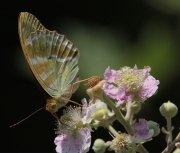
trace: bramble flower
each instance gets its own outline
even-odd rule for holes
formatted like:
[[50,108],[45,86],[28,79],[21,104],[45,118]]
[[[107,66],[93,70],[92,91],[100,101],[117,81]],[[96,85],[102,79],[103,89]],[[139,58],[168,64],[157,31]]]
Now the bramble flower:
[[54,143],[56,144],[56,151],[59,153],[67,153],[65,152],[72,153],[85,153],[89,151],[89,149],[91,142],[91,136],[90,131],[91,129],[89,125],[92,119],[92,116],[96,108],[96,105],[94,104],[88,107],[87,108],[87,104],[83,98],[82,102],[84,103],[82,111],[80,107],[76,107],[72,108],[71,106],[67,108],[67,109],[63,111],[64,115],[62,117],[61,115],[60,121],[57,126],[56,133],[58,135],[55,139]]
[[56,146],[57,144],[56,151],[58,153],[85,153],[89,151],[89,149],[91,142],[91,136],[90,132],[88,128],[82,128],[78,130],[77,129],[75,136],[70,134],[64,134],[58,135],[55,139],[54,143],[55,143]]
[[135,153],[136,151],[135,152],[136,147],[135,143],[132,141],[131,136],[125,133],[121,133],[117,135],[112,141],[111,146],[110,144],[110,149],[115,151],[115,153]]
[[159,80],[157,80],[149,74],[150,70],[150,67],[144,67],[144,69],[139,69],[139,71],[136,65],[135,65],[133,69],[129,67],[126,67],[126,66],[117,71],[113,70],[112,71],[109,67],[105,70],[104,77],[107,82],[103,85],[103,89],[107,96],[108,96],[116,100],[118,104],[122,104],[132,100],[134,100],[138,102],[142,102],[146,100],[146,99],[150,97],[156,92],[158,88]]
[[135,123],[133,126],[134,132],[134,137],[133,135],[132,140],[136,143],[144,142],[151,138],[153,136],[154,132],[154,130],[152,129],[149,130],[147,121],[144,119],[139,119],[139,123]]

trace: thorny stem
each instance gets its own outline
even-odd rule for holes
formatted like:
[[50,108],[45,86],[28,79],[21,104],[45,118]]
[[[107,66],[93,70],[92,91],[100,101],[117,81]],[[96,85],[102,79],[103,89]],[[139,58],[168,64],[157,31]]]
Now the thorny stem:
[[176,143],[180,141],[180,133],[178,133],[178,134],[172,143],[171,143],[161,152],[164,153],[170,153],[173,149],[174,148]]

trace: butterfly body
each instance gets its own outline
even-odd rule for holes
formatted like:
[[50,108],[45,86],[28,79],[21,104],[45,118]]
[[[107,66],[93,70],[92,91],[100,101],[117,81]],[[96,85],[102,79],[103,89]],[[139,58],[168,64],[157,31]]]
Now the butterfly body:
[[47,99],[46,100],[47,104],[46,102],[46,110],[52,113],[54,113],[58,111],[58,109],[66,105],[68,103],[60,97],[58,98],[53,98],[55,97],[51,98],[51,97]]
[[23,51],[29,66],[39,86],[46,96],[46,102],[47,100],[46,108],[49,112],[54,113],[58,111],[58,109],[67,104],[68,100],[78,87],[78,83],[71,93],[72,84],[78,80],[79,80],[78,73],[79,69],[78,66],[79,52],[77,48],[75,47],[73,43],[66,39],[64,35],[59,34],[55,31],[49,31],[40,23],[38,19],[31,14],[26,12],[20,13],[19,22],[19,35]]

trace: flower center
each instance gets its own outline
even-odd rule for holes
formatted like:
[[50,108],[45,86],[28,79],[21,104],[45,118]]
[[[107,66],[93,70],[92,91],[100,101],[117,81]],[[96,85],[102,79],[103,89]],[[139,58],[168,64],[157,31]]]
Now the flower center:
[[81,116],[81,109],[80,107],[76,107],[72,108],[71,106],[69,107],[65,110],[63,110],[63,114],[65,115],[61,116],[60,121],[59,125],[58,123],[58,129],[57,127],[56,133],[59,134],[67,133],[72,134],[74,133],[76,129],[81,128],[83,124],[82,125]]
[[120,134],[122,135],[118,135],[116,138],[115,140],[114,138],[114,142],[113,140],[114,144],[116,144],[116,146],[120,148],[125,147],[128,143],[124,140],[126,139],[124,135]]
[[132,68],[128,67],[123,67],[118,73],[116,80],[115,78],[115,83],[119,86],[117,87],[122,87],[126,89],[127,92],[135,92],[141,89],[143,84],[143,82],[145,78],[145,73],[142,72],[137,70],[133,70]]
[[121,152],[123,153],[128,152],[129,148],[131,150],[133,147],[134,149],[134,143],[132,143],[130,136],[124,133],[122,133],[118,135],[112,140],[112,143],[110,147],[110,148],[116,152]]

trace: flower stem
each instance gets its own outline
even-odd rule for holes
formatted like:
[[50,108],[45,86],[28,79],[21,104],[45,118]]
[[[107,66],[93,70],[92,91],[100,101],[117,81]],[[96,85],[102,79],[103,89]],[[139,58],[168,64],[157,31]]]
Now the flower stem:
[[133,105],[131,101],[130,100],[127,104],[127,112],[125,118],[128,122],[130,122],[133,116],[132,105]]
[[[121,113],[120,110],[120,108],[114,106],[116,105],[104,94],[103,93],[103,98],[104,100],[114,112],[116,115],[117,119],[124,127],[128,133],[128,134],[133,135],[133,130],[130,124],[129,123],[124,117]],[[144,148],[142,144],[139,144],[138,148],[137,148],[140,153],[148,153],[148,151]]]
[[180,133],[178,133],[178,134],[172,143],[167,146],[162,152],[163,153],[170,153],[173,149],[174,148],[176,143],[180,141]]
[[139,144],[138,148],[137,149],[138,152],[143,153],[148,153],[148,151],[144,148],[142,144]]
[[113,115],[108,118],[104,120],[101,120],[101,121],[90,124],[91,127],[96,128],[100,127],[101,126],[106,126],[106,124],[112,123],[115,119],[116,121],[116,115],[115,114]]
[[106,128],[115,136],[117,136],[119,134],[111,125],[107,124],[106,123]]
[[166,118],[167,122],[167,130],[169,134],[168,136],[167,145],[169,145],[172,141],[172,135],[171,122],[171,118],[169,117]]
[[129,134],[133,134],[133,130],[129,123],[126,121],[124,117],[120,111],[120,108],[114,106],[116,105],[104,94],[103,93],[103,98],[108,105],[109,105],[116,115],[117,119],[124,127]]

